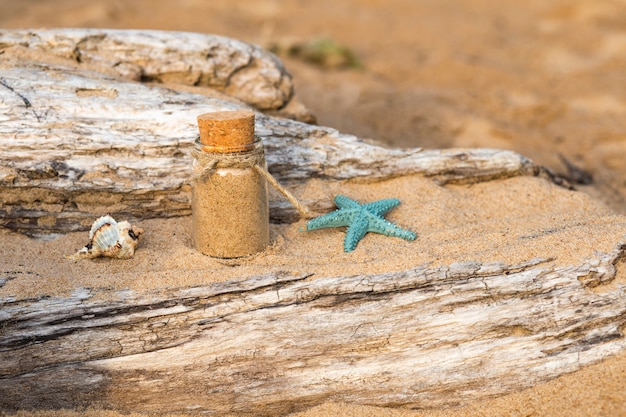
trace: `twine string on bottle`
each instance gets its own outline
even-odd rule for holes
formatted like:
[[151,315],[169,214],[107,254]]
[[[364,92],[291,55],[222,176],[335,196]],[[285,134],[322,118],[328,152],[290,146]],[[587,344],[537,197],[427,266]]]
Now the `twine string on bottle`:
[[264,162],[265,161],[264,150],[262,146],[258,146],[249,151],[237,153],[228,153],[206,152],[196,148],[192,150],[192,155],[195,159],[194,167],[194,171],[191,178],[192,181],[206,181],[213,173],[217,168],[240,168],[238,169],[252,168],[262,176],[269,184],[286,198],[295,208],[304,219],[309,215],[309,209],[304,205],[292,194],[278,182],[278,181],[266,168]]

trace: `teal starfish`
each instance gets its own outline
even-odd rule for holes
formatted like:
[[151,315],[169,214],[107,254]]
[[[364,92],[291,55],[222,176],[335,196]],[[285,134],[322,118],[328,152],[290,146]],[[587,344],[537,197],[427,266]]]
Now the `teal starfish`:
[[398,237],[411,241],[416,239],[416,234],[411,231],[403,229],[388,221],[382,216],[400,204],[399,199],[386,199],[364,204],[360,204],[356,201],[342,195],[337,195],[334,200],[339,210],[321,216],[308,221],[306,227],[306,231],[334,227],[348,226],[347,232],[344,241],[344,252],[352,252],[367,232],[372,232],[382,234],[388,236]]

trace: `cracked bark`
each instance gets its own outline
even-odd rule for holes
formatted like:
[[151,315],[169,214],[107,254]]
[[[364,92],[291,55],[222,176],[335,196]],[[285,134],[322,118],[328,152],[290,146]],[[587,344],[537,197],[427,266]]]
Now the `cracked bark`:
[[[1,225],[34,235],[84,230],[95,216],[100,215],[102,206],[131,219],[188,215],[190,211],[189,177],[193,142],[198,135],[195,119],[198,113],[243,107],[235,98],[229,101],[135,82],[83,69],[82,65],[70,67],[19,59],[5,61],[0,89],[0,107],[4,116],[0,128],[0,191],[4,197],[0,207]],[[366,143],[358,138],[331,129],[258,113],[256,127],[265,144],[269,171],[285,184],[297,184],[311,178],[344,180],[357,178],[373,180],[416,174],[432,177],[440,182],[473,182],[523,175],[538,175],[542,170],[520,154],[506,151],[481,149],[452,150],[388,149]],[[49,54],[70,55],[78,48],[82,60],[104,62],[107,70],[120,62],[133,63],[145,55],[152,58],[142,71],[154,78],[157,70],[170,74],[167,66],[158,62],[176,62],[190,68],[200,67],[192,47],[179,45],[210,43],[220,51],[237,47],[235,56],[220,52],[222,59],[230,59],[246,53],[246,58],[242,63],[210,67],[216,79],[207,83],[224,85],[231,79],[227,88],[251,97],[270,88],[281,90],[283,76],[271,79],[279,87],[268,87],[266,68],[273,65],[270,75],[282,68],[275,60],[235,41],[199,35],[155,32],[115,31],[87,35],[84,29],[35,32],[0,32],[0,44],[7,51],[25,43],[32,49],[45,49]],[[279,201],[272,203],[273,222],[287,222],[297,218],[295,211]],[[244,87],[232,82],[233,72],[246,67]],[[148,39],[157,44],[151,56],[147,51]],[[167,46],[173,44],[184,48],[173,53]],[[246,64],[253,54],[255,67]],[[307,201],[314,208],[319,202]]]
[[0,344],[0,405],[6,409],[38,407],[81,407],[90,404],[127,411],[167,412],[202,411],[275,415],[305,408],[325,400],[416,408],[452,404],[480,396],[494,395],[534,384],[575,369],[624,348],[623,330],[626,323],[626,298],[623,290],[594,295],[579,280],[601,286],[615,278],[615,265],[624,257],[624,245],[608,253],[597,254],[578,266],[554,267],[545,259],[534,259],[519,265],[460,263],[438,268],[420,267],[405,271],[367,276],[312,278],[306,275],[271,274],[240,281],[193,288],[175,289],[153,294],[116,293],[113,300],[99,301],[96,292],[83,288],[68,298],[48,298],[5,303],[1,311]]
[[[624,285],[609,286],[623,268],[625,245],[617,241],[612,251],[594,253],[575,265],[562,265],[539,257],[513,266],[502,262],[459,262],[440,267],[420,265],[394,272],[349,276],[273,273],[199,287],[146,292],[76,289],[71,296],[0,300],[0,409],[102,406],[123,411],[279,415],[330,400],[362,404],[419,408],[453,404],[523,388],[574,370],[625,349],[626,303]],[[165,75],[148,75],[154,79],[174,76],[202,81],[236,96],[235,82],[225,83],[233,68],[244,68],[246,86],[253,66],[238,63],[241,53],[264,55],[243,44],[232,57],[222,51],[238,42],[180,33],[60,30],[35,32],[0,32],[0,48],[50,48],[50,54],[80,58],[81,64],[63,66],[53,62],[3,61],[0,91],[0,184],[2,225],[31,234],[60,233],[85,228],[105,206],[124,217],[139,218],[189,215],[189,152],[197,135],[195,116],[206,111],[242,108],[241,98],[220,99],[130,81],[128,74],[153,74],[160,67]],[[542,175],[542,170],[526,158],[513,152],[479,149],[449,150],[385,149],[331,129],[257,113],[257,127],[265,143],[269,170],[284,184],[294,187],[312,178],[334,181],[371,181],[407,175],[423,175],[439,183],[471,183],[501,178]],[[202,59],[223,56],[236,62],[195,74],[197,57],[188,49],[162,52],[181,58],[172,68],[152,62],[136,68],[140,55],[154,57],[136,45],[159,48],[208,40],[219,43],[203,49]],[[81,65],[99,60],[119,72],[114,76],[85,70]],[[275,221],[288,221],[294,216],[284,203],[273,202]],[[16,278],[17,272],[3,271],[0,288]],[[329,209],[320,201],[304,201],[319,211]],[[281,97],[284,80],[273,78],[280,91],[270,97]]]

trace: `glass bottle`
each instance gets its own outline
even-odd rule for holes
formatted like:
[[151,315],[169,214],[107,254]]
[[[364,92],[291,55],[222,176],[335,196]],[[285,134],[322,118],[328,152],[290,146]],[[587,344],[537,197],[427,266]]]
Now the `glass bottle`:
[[202,253],[213,257],[226,258],[234,258],[246,256],[263,250],[269,245],[269,213],[266,181],[253,166],[258,165],[265,168],[266,164],[262,142],[254,134],[254,112],[249,110],[238,110],[208,113],[198,116],[200,136],[195,145],[194,175],[192,185],[192,236],[193,246]]

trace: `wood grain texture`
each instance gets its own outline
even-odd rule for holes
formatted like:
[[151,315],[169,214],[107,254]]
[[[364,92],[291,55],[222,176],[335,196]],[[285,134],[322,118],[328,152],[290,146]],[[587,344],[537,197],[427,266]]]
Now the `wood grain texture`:
[[[0,208],[3,226],[36,235],[87,229],[94,216],[100,215],[104,205],[113,213],[132,219],[190,215],[190,190],[188,184],[192,161],[190,152],[198,135],[196,115],[207,112],[242,108],[243,104],[235,99],[227,100],[163,88],[84,69],[78,64],[70,67],[53,63],[6,59],[0,80],[0,188],[3,197]],[[442,182],[471,182],[521,175],[537,175],[542,170],[520,154],[508,151],[481,149],[449,150],[389,149],[366,143],[354,136],[343,134],[333,129],[257,113],[256,130],[265,143],[269,171],[281,182],[296,183],[312,178],[342,179],[355,178],[374,180],[416,173],[435,178]],[[262,79],[245,85],[256,85],[249,94],[263,96],[267,65],[280,67],[275,59],[237,41],[202,35],[158,32],[61,30],[33,32],[0,32],[0,45],[7,50],[21,44],[60,56],[80,54],[81,60],[104,61],[109,69],[117,62],[132,63],[150,57],[142,71],[155,78],[158,71],[167,72],[166,62],[176,62],[186,68],[199,68],[197,49],[202,42],[227,50],[247,50],[259,62],[254,68]],[[297,217],[292,208],[279,202],[271,210],[274,221],[288,221]],[[240,72],[236,68],[240,53],[218,54],[221,60],[234,60],[229,70],[202,70],[214,74]],[[227,82],[220,77],[210,85]],[[261,107],[250,98],[246,101]]]
[[[260,110],[277,110],[287,105],[293,96],[293,83],[291,77],[282,64],[274,55],[256,46],[221,36],[194,33],[139,30],[60,29],[52,30],[0,30],[0,49],[19,46],[61,58],[68,58],[84,67],[132,81],[152,81],[197,86],[205,86],[217,89]],[[92,94],[87,86],[83,94]]]
[[354,403],[418,408],[458,403],[473,398],[493,395],[532,385],[576,369],[625,348],[626,302],[624,287],[603,293],[589,292],[589,285],[600,285],[615,279],[615,265],[623,261],[625,244],[608,253],[599,253],[577,266],[555,267],[538,258],[519,265],[463,263],[437,268],[422,266],[400,272],[375,275],[310,279],[305,275],[271,274],[240,281],[147,294],[120,292],[99,301],[96,292],[78,288],[70,298],[48,298],[5,303],[0,312],[0,407],[8,409],[39,407],[81,407],[89,404],[129,411],[244,413],[278,415],[330,400]]

